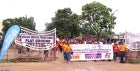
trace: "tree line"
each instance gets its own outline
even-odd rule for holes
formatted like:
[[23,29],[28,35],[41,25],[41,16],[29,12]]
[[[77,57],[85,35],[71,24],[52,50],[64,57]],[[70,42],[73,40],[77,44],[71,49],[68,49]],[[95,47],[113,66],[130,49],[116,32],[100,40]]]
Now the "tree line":
[[[75,13],[72,12],[71,8],[58,9],[55,13],[55,17],[52,18],[52,22],[48,23],[45,23],[46,29],[43,29],[46,31],[51,30],[55,28],[57,29],[57,37],[71,37],[69,38],[77,37],[81,35],[87,37],[85,36],[90,36],[92,35],[98,38],[110,38],[111,34],[114,34],[113,30],[116,24],[115,19],[116,21],[116,17],[115,17],[113,12],[112,9],[106,6],[101,3],[95,1],[91,3],[89,3],[87,4],[82,6],[82,10],[81,15],[79,15]],[[35,24],[34,19],[33,17],[27,18],[26,16],[24,17],[15,18],[11,18],[4,20],[3,19],[2,25],[3,23],[3,28],[2,30],[5,34],[7,30],[11,25],[17,24],[21,26],[25,27],[32,30],[37,30],[35,29],[36,25],[36,22]]]

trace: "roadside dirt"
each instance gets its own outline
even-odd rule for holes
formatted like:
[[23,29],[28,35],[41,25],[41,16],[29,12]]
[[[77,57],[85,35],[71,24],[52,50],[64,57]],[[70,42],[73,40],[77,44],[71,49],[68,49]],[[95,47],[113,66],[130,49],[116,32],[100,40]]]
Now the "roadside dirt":
[[28,62],[20,63],[0,63],[0,71],[140,71],[140,64],[133,64],[125,63],[123,64],[119,63],[119,59],[117,62],[111,61],[112,62],[106,61],[96,61],[98,62],[92,61],[82,61],[72,62],[69,64],[63,61],[63,58],[61,54],[60,53],[59,57],[60,58],[54,61],[38,62],[34,62],[26,63]]
[[4,69],[8,69],[4,71],[140,71],[140,64],[126,64],[128,63],[122,64],[114,62],[102,61],[95,62],[93,61],[77,62],[71,62],[70,64],[66,63],[65,63],[62,61],[49,61],[49,62],[29,63],[1,63],[0,66],[0,71],[3,71]]

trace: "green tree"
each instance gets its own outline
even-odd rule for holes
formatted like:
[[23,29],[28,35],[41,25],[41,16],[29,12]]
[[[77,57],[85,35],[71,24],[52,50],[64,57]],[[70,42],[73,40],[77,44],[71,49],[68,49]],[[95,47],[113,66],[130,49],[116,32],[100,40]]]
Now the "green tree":
[[114,32],[110,32],[102,31],[100,36],[103,38],[107,38],[108,39],[112,37],[115,33]]
[[81,28],[81,32],[85,38],[86,37],[87,37],[91,35],[95,35],[95,32],[89,28],[88,27],[86,24],[83,24]]
[[80,32],[79,28],[80,30],[79,23],[79,16],[76,14],[72,13],[71,9],[69,8],[66,8],[62,9],[58,9],[55,15],[56,16],[52,18],[52,22],[50,23],[46,23],[45,27],[46,25],[46,30],[50,30],[54,28],[58,29],[57,30],[57,36],[61,37],[59,36],[70,37],[79,36]]
[[15,19],[10,18],[5,20],[4,19],[2,23],[3,25],[3,29],[2,30],[4,33],[5,34],[8,29],[13,25],[18,25],[32,30],[35,30],[36,23],[35,25],[34,18],[32,17],[29,18],[25,17],[21,17],[17,18],[13,18]]
[[94,2],[87,4],[82,7],[82,13],[83,25],[86,25],[87,29],[94,31],[95,35],[96,33],[97,38],[100,38],[101,36],[101,32],[103,31],[110,32],[111,34],[113,27],[114,29],[114,27],[116,23],[115,21],[116,17],[115,17],[113,12],[112,14],[112,9],[107,7],[104,5],[98,2],[95,2],[94,0]]

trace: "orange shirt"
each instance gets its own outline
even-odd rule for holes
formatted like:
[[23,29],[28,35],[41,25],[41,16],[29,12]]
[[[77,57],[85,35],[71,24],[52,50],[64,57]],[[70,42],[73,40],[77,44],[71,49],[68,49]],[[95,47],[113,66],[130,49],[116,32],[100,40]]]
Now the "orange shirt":
[[119,48],[120,51],[125,51],[126,50],[126,46],[124,45],[120,45]]
[[71,52],[72,50],[71,46],[69,45],[65,45],[64,50],[66,52]]
[[63,46],[63,44],[61,43],[58,45]]
[[65,48],[68,46],[65,44],[63,44],[62,47],[65,52]]

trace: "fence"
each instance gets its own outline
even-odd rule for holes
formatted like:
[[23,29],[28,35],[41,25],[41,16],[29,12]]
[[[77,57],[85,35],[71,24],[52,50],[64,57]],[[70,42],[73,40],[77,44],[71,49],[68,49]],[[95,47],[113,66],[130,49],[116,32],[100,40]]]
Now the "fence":
[[140,34],[126,33],[125,34],[124,39],[125,37],[127,47],[126,56],[126,61],[128,62],[132,62],[132,63],[136,62],[140,62]]
[[27,62],[40,61],[55,60],[56,56],[55,58],[56,54],[54,53],[56,53],[54,49],[56,42],[56,29],[55,29],[48,31],[47,31],[43,33],[39,33],[36,31],[31,30],[20,26],[21,30],[20,34],[18,36],[15,40],[15,41],[12,45],[11,49],[9,49],[4,59],[7,59],[5,60],[9,59],[14,61],[15,62]]
[[[13,45],[7,52],[7,53],[4,58],[4,61],[9,62],[42,62],[51,61],[56,59],[55,52],[53,48],[48,50],[37,50],[39,51],[35,50],[32,50],[28,48],[24,47],[20,46],[22,47],[15,45]],[[10,61],[5,61],[8,60]]]

